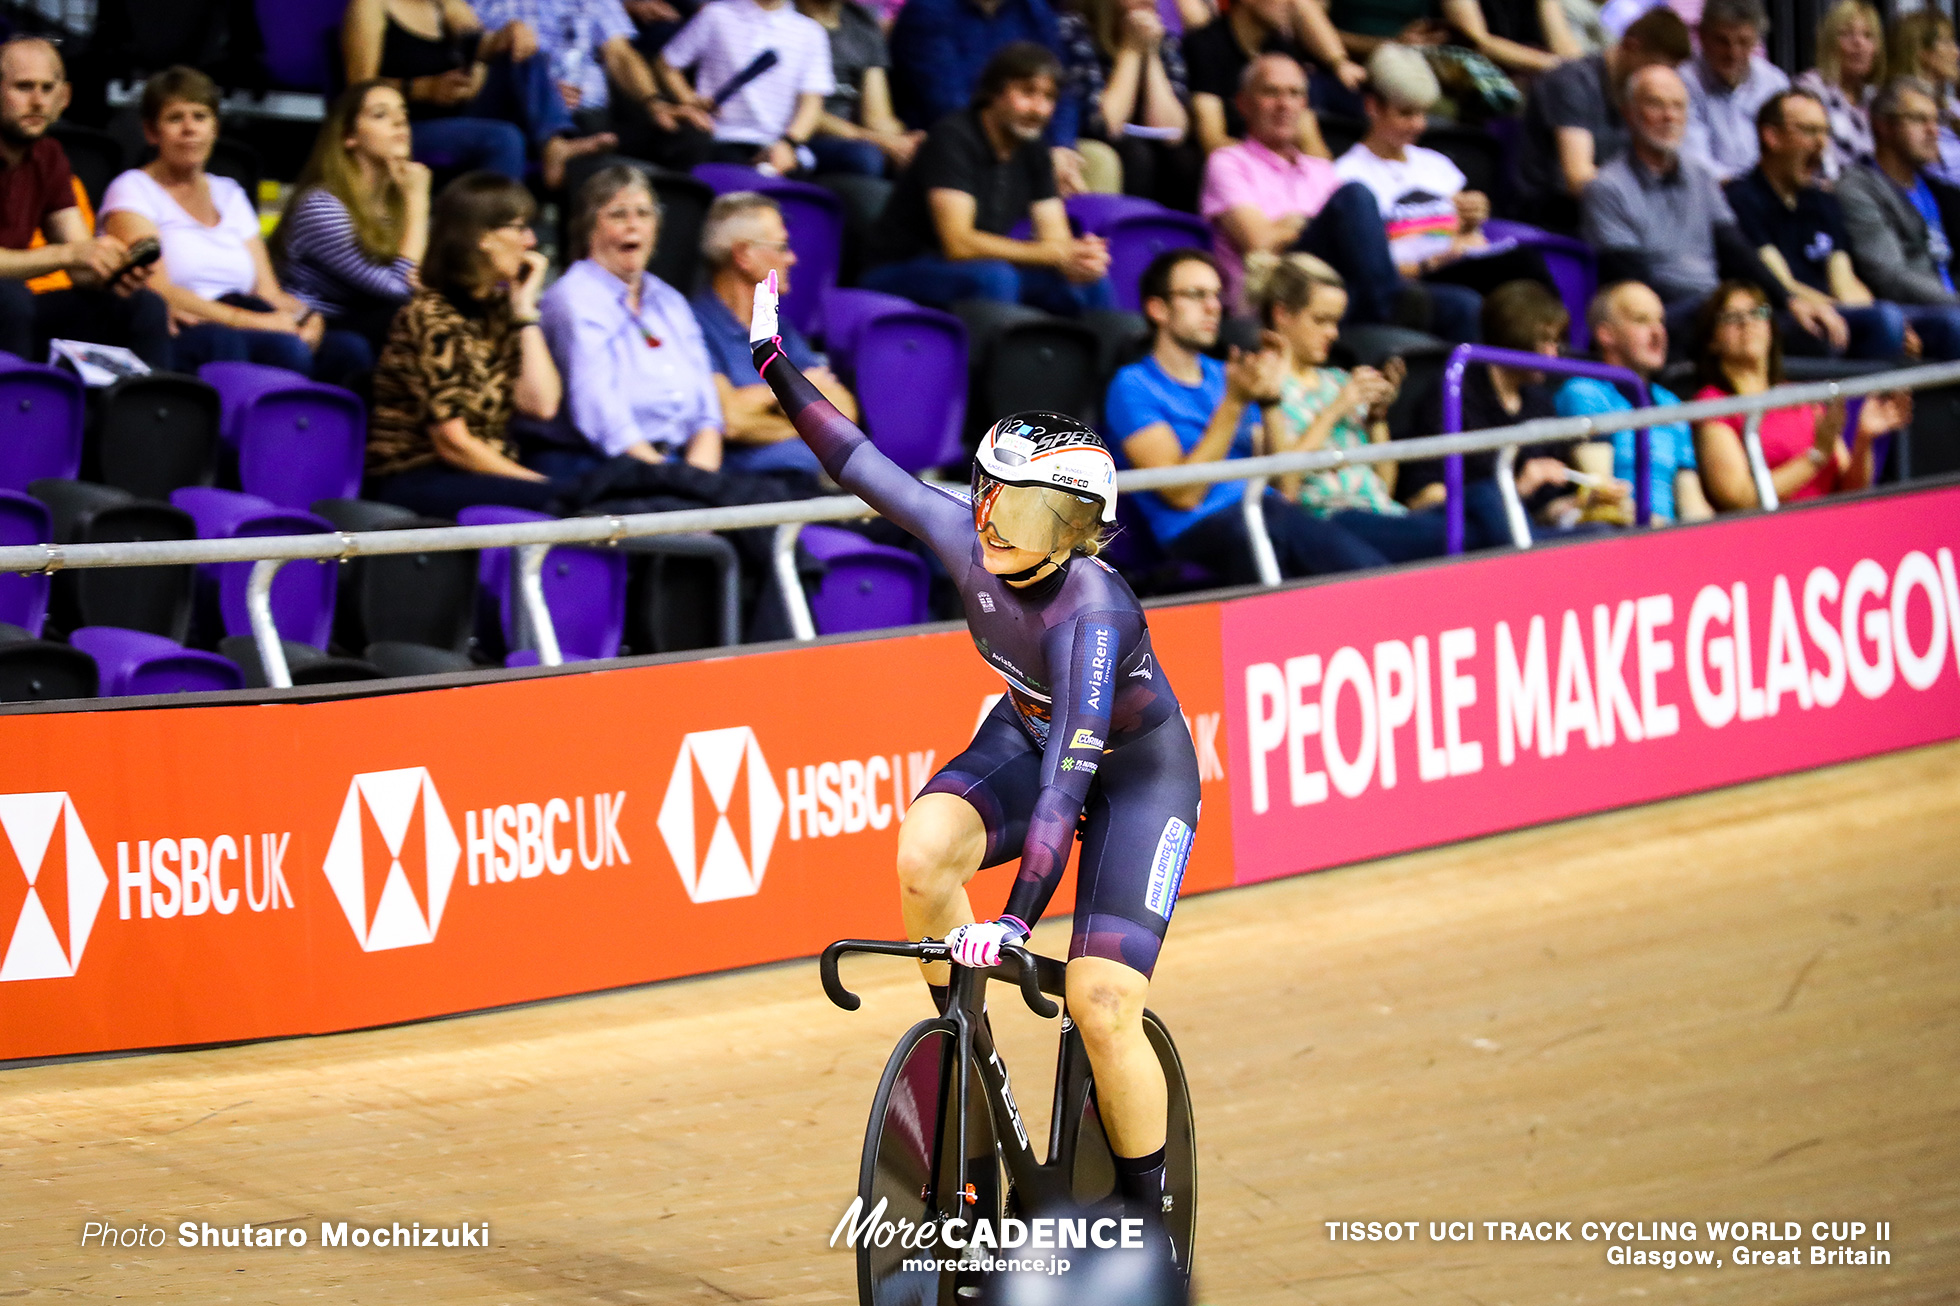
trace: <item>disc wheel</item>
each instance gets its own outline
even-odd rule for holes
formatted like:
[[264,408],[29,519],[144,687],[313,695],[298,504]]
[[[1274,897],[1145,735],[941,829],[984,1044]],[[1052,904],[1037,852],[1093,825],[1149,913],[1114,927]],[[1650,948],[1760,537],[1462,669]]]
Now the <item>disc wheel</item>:
[[[957,1094],[953,1091],[956,1035],[949,1022],[933,1020],[912,1027],[895,1048],[874,1098],[861,1166],[858,1194],[862,1201],[860,1219],[869,1219],[882,1201],[886,1207],[879,1223],[923,1225],[943,1221],[954,1204]],[[905,1261],[928,1259],[937,1263],[959,1254],[935,1240],[928,1247],[904,1247],[896,1237],[881,1245],[867,1237],[856,1247],[860,1306],[961,1306],[973,1297],[979,1278],[966,1272],[906,1269]],[[998,1153],[989,1107],[976,1069],[971,1076],[967,1133],[968,1181],[974,1191],[959,1203],[961,1218],[999,1221],[1002,1191]]]
[[[1167,1118],[1164,1226],[1172,1241],[1178,1264],[1190,1276],[1196,1221],[1196,1167],[1195,1122],[1187,1083],[1176,1048],[1166,1028],[1155,1014],[1146,1010],[1143,1018],[1145,1030],[1163,1068],[1167,1086]],[[1116,1198],[1115,1162],[1098,1111],[1092,1079],[1085,1072],[1072,1087],[1064,1116],[1069,1133],[1063,1140],[1061,1159],[1070,1179],[1074,1200],[1083,1205],[1094,1205]]]

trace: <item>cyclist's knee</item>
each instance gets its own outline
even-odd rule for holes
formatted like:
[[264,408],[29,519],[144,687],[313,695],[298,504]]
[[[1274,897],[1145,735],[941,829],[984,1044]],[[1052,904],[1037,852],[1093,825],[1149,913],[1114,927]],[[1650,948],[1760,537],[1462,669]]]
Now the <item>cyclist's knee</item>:
[[896,868],[903,892],[933,898],[960,888],[978,868],[985,851],[985,828],[976,811],[967,802],[947,794],[923,794],[909,811],[900,829]]
[[1090,1051],[1115,1044],[1140,1030],[1149,981],[1140,973],[1124,965],[1098,958],[1078,958],[1069,965],[1067,996],[1070,1016]]

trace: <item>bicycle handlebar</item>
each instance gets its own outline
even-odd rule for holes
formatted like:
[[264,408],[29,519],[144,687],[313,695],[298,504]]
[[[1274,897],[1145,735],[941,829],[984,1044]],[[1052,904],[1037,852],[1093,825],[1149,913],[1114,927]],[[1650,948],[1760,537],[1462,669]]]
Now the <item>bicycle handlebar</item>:
[[[951,961],[950,949],[943,941],[926,939],[919,941],[840,940],[829,945],[820,956],[820,975],[826,994],[834,1004],[846,1011],[856,1011],[861,1005],[861,999],[842,985],[837,964],[843,955],[854,952],[913,958],[922,962]],[[1028,1006],[1040,1017],[1051,1018],[1059,1014],[1059,1007],[1044,995],[1040,986],[1037,958],[1022,947],[1010,945],[1002,948],[1003,965],[990,969],[998,971],[1012,970],[1011,978],[1017,983]]]

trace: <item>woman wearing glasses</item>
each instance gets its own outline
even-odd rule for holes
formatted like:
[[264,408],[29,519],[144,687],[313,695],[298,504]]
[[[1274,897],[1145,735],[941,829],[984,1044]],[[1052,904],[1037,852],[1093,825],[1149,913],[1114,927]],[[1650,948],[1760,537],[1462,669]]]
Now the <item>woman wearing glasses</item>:
[[[1911,396],[1897,392],[1867,396],[1848,449],[1845,442],[1846,405],[1803,404],[1764,412],[1758,433],[1778,501],[1799,500],[1868,487],[1874,479],[1873,439],[1911,421]],[[1782,351],[1771,309],[1762,291],[1752,284],[1728,280],[1704,304],[1696,320],[1696,354],[1702,386],[1693,398],[1700,400],[1759,393],[1783,382]],[[1720,512],[1756,508],[1760,501],[1742,441],[1745,418],[1739,415],[1698,423],[1696,430],[1697,456],[1708,499]]]
[[465,505],[496,504],[543,510],[556,490],[552,481],[518,462],[506,429],[514,413],[548,421],[559,409],[563,386],[540,326],[538,300],[547,267],[530,226],[535,204],[525,186],[496,174],[476,171],[445,187],[432,206],[428,249],[421,268],[422,287],[397,314],[374,376],[367,464],[369,495],[435,517],[453,517]]

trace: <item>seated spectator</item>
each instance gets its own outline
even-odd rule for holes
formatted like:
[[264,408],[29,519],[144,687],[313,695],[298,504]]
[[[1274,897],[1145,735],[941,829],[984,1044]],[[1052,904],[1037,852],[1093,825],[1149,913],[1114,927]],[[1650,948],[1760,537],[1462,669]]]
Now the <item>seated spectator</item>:
[[1627,130],[1619,109],[1630,77],[1648,66],[1682,64],[1693,54],[1687,27],[1672,10],[1663,6],[1648,11],[1628,27],[1619,40],[1601,53],[1567,63],[1535,80],[1525,108],[1518,163],[1519,212],[1529,214],[1536,225],[1557,231],[1574,231],[1579,225],[1578,199],[1604,164],[1619,156],[1626,146]]
[[401,93],[379,81],[350,86],[334,103],[269,244],[276,271],[297,300],[325,319],[328,332],[344,332],[357,370],[369,371],[385,342],[395,312],[413,294],[413,279],[427,245],[430,198],[430,170],[411,159],[410,123]]
[[[1648,383],[1648,399],[1654,407],[1682,402],[1655,379],[1667,361],[1668,341],[1664,310],[1659,296],[1639,282],[1621,282],[1601,288],[1588,307],[1587,325],[1602,363],[1630,370]],[[1711,515],[1698,474],[1693,437],[1685,421],[1649,427],[1650,515],[1654,524],[1702,520]],[[1557,391],[1555,405],[1560,417],[1597,416],[1633,411],[1639,393],[1629,383],[1572,376]],[[1608,439],[1575,446],[1572,457],[1579,469],[1597,478],[1632,484],[1635,478],[1635,432],[1615,431]]]
[[[1277,407],[1267,411],[1268,453],[1329,448],[1350,452],[1390,441],[1387,416],[1407,369],[1400,358],[1391,359],[1385,368],[1360,367],[1351,373],[1325,365],[1346,309],[1346,293],[1339,274],[1323,261],[1306,254],[1257,255],[1248,270],[1250,294],[1263,325],[1286,342],[1287,366]],[[1439,509],[1412,512],[1393,498],[1397,467],[1393,462],[1347,464],[1331,470],[1278,478],[1279,492],[1398,563],[1444,553],[1446,524]]]
[[[1023,41],[1003,48],[987,64],[973,106],[936,124],[888,202],[870,248],[886,261],[864,274],[863,286],[941,307],[969,298],[1020,303],[1070,317],[1112,304],[1106,244],[1097,236],[1074,237],[1057,187],[1049,152],[1039,142],[1054,109],[1060,70],[1055,56],[1042,46]],[[1032,223],[1032,239],[1017,239],[1008,234],[1024,219]]]
[[1894,22],[1888,40],[1887,66],[1890,76],[1916,78],[1928,85],[1938,113],[1938,159],[1928,170],[1933,176],[1952,185],[1960,185],[1960,106],[1955,97],[1956,82],[1960,82],[1960,46],[1956,43],[1953,23],[1936,8],[1926,7],[1899,17]]
[[[705,5],[663,46],[655,67],[671,98],[714,119],[712,157],[715,161],[766,167],[777,175],[788,176],[815,164],[807,145],[818,129],[825,97],[834,92],[829,37],[820,24],[798,12],[788,0],[730,0]],[[693,85],[677,70],[693,70]]]
[[[1297,142],[1297,121],[1305,109],[1305,75],[1297,63],[1283,55],[1264,55],[1249,66],[1240,102],[1248,124],[1248,140],[1213,152],[1208,160],[1199,213],[1214,227],[1214,251],[1226,278],[1228,305],[1241,305],[1242,259],[1253,252],[1276,253],[1295,248],[1321,257],[1344,274],[1350,296],[1350,319],[1359,323],[1392,321],[1403,286],[1391,256],[1375,194],[1357,182],[1342,183],[1332,163],[1302,152]],[[1430,301],[1433,330],[1453,340],[1472,339],[1476,329],[1476,295],[1449,287]]]
[[[1479,0],[1330,0],[1327,11],[1349,52],[1366,58],[1381,43],[1393,42],[1443,51],[1451,47],[1473,54],[1509,73],[1538,74],[1550,71],[1564,60],[1545,46],[1535,10],[1514,17],[1506,8],[1498,8],[1510,30],[1503,34],[1494,31]],[[1503,105],[1492,103],[1490,108],[1502,110]]]
[[203,73],[180,65],[153,76],[145,86],[140,107],[146,139],[159,151],[152,163],[119,175],[105,193],[102,208],[104,229],[126,245],[154,236],[163,250],[149,283],[166,302],[179,325],[173,348],[174,368],[188,372],[211,360],[245,360],[282,367],[338,383],[360,367],[360,351],[341,333],[327,334],[325,319],[279,286],[263,241],[256,206],[236,181],[205,171],[218,134],[218,88]]
[[1122,190],[1187,212],[1195,208],[1203,152],[1191,137],[1186,69],[1177,35],[1167,32],[1153,0],[1088,0],[1086,12],[1064,11],[1058,19],[1066,90],[1082,105],[1078,150],[1088,158],[1094,146],[1111,150],[1117,160]]
[[[1151,353],[1117,372],[1105,399],[1106,423],[1120,461],[1136,467],[1168,467],[1249,457],[1261,451],[1262,411],[1271,415],[1279,404],[1285,368],[1284,343],[1268,332],[1265,347],[1253,354],[1232,349],[1225,364],[1206,355],[1216,345],[1222,317],[1221,282],[1212,257],[1194,249],[1177,249],[1157,256],[1142,278],[1142,307],[1154,330]],[[1258,580],[1243,513],[1244,483],[1227,481],[1140,492],[1134,498],[1158,545],[1172,557],[1207,567],[1236,584]],[[1383,553],[1269,489],[1261,507],[1280,570],[1288,578],[1385,565]]]
[[[1187,65],[1196,137],[1206,154],[1246,139],[1246,125],[1237,100],[1253,59],[1266,54],[1286,55],[1304,68],[1317,64],[1329,69],[1340,94],[1332,97],[1344,107],[1365,81],[1365,70],[1348,57],[1319,0],[1240,0],[1223,16],[1184,36],[1181,50]],[[1330,156],[1313,112],[1300,117],[1298,143],[1305,152],[1324,158]]]
[[[1558,359],[1570,328],[1569,315],[1556,295],[1538,281],[1520,281],[1498,288],[1484,301],[1481,326],[1485,344]],[[1537,369],[1492,364],[1467,367],[1463,373],[1459,431],[1494,429],[1555,415],[1555,399]],[[1548,537],[1577,523],[1580,512],[1561,445],[1526,445],[1516,453],[1514,480],[1534,540]],[[1465,548],[1511,547],[1513,539],[1496,477],[1497,452],[1463,455]],[[1414,510],[1440,506],[1448,502],[1443,459],[1431,458],[1403,462],[1398,479],[1397,495]],[[1430,434],[1444,431],[1442,386],[1438,386],[1420,404],[1415,430]],[[1620,487],[1602,487],[1607,499],[1623,501]]]
[[1871,102],[1887,78],[1878,12],[1867,0],[1837,0],[1820,23],[1816,43],[1816,66],[1797,77],[1796,87],[1815,95],[1826,108],[1830,127],[1830,143],[1825,155],[1823,175],[1826,182],[1834,182],[1849,166],[1870,156],[1873,146],[1869,114]]
[[547,188],[561,187],[567,160],[617,143],[609,134],[576,139],[571,115],[554,82],[551,60],[540,55],[536,28],[512,17],[487,33],[467,0],[350,0],[342,20],[342,54],[349,83],[385,79],[406,99],[418,158],[464,169],[486,168],[521,181],[525,175],[527,145],[537,148]]
[[608,130],[623,153],[676,170],[685,170],[707,159],[715,121],[698,106],[677,104],[663,96],[650,64],[635,46],[636,29],[619,0],[471,0],[484,24],[501,31],[513,22],[534,18],[539,55],[550,62],[564,104],[587,131]]
[[1794,298],[1808,298],[1831,305],[1848,325],[1852,357],[1885,359],[1924,353],[1944,360],[1960,356],[1960,308],[1943,305],[1905,306],[1878,302],[1857,275],[1838,197],[1816,185],[1828,136],[1828,120],[1822,105],[1806,92],[1790,90],[1770,99],[1760,113],[1761,155],[1760,166],[1725,189],[1748,242],[1757,247],[1762,260]]
[[46,360],[49,339],[67,338],[128,347],[153,368],[168,368],[171,354],[167,309],[159,297],[145,288],[152,275],[147,267],[116,276],[129,259],[128,245],[116,236],[91,234],[85,195],[76,184],[61,144],[46,134],[66,105],[70,91],[59,55],[51,43],[35,38],[17,38],[0,45],[0,350],[35,361]]
[[[1059,59],[1059,35],[1055,11],[1046,0],[907,0],[889,34],[895,108],[907,127],[931,131],[947,118],[992,98],[986,72],[1008,47],[1023,42],[1037,45]],[[1079,194],[1087,188],[1084,158],[1076,151],[1081,105],[1076,99],[1061,96],[1060,63],[1055,65],[1056,99],[1042,133],[1050,147],[1055,183],[1061,196]]]
[[889,79],[890,55],[878,16],[856,0],[798,0],[798,10],[824,28],[829,42],[834,89],[825,100],[817,134],[810,142],[816,173],[848,173],[882,178],[888,169],[901,173],[910,163],[925,135],[923,130],[908,130],[894,112]]
[[721,464],[723,416],[706,347],[685,297],[646,270],[657,240],[660,208],[645,174],[635,166],[615,165],[598,171],[581,186],[571,230],[573,263],[540,299],[541,323],[566,394],[554,427],[567,443],[525,459],[532,469],[563,478],[590,470],[605,457],[628,456],[653,464],[677,457],[712,472]]
[[1679,75],[1671,68],[1650,65],[1634,75],[1628,83],[1627,116],[1632,141],[1626,153],[1602,167],[1584,194],[1583,232],[1597,250],[1602,280],[1638,280],[1655,288],[1667,305],[1670,333],[1678,337],[1724,273],[1754,282],[1799,329],[1792,338],[1815,337],[1805,345],[1841,352],[1848,342],[1848,328],[1829,303],[1791,296],[1762,263],[1740,228],[1711,168],[1701,160],[1680,153],[1687,117],[1687,91]]
[[1788,76],[1756,52],[1770,26],[1760,0],[1707,0],[1699,20],[1700,54],[1681,69],[1689,91],[1689,122],[1684,150],[1710,164],[1720,179],[1727,181],[1749,171],[1757,161],[1757,116],[1764,102],[1790,88]]
[[396,317],[374,376],[367,457],[368,495],[433,517],[452,518],[465,506],[492,503],[543,511],[564,486],[519,463],[507,427],[514,413],[545,422],[558,413],[562,384],[540,324],[537,305],[547,266],[530,225],[535,203],[526,188],[497,174],[476,171],[447,185],[432,205],[430,243],[421,271],[422,287]]
[[[773,270],[781,292],[787,294],[796,257],[777,203],[756,192],[735,192],[719,196],[710,209],[702,231],[702,252],[710,271],[710,281],[690,302],[704,338],[722,413],[726,419],[723,461],[730,470],[749,473],[800,471],[816,477],[823,474],[812,450],[798,435],[754,365],[749,335],[755,289]],[[856,420],[859,408],[850,392],[821,361],[802,334],[785,318],[778,323],[782,350],[847,419]]]
[[1509,244],[1493,249],[1482,228],[1492,212],[1488,196],[1468,189],[1466,176],[1447,155],[1415,144],[1427,126],[1428,113],[1440,96],[1440,88],[1430,65],[1414,48],[1385,42],[1369,58],[1370,85],[1365,100],[1369,132],[1335,163],[1338,177],[1366,185],[1379,205],[1395,263],[1402,277],[1426,281],[1431,297],[1455,296],[1464,301],[1457,314],[1471,320],[1479,310],[1481,293],[1521,277],[1551,282],[1541,254]]
[[[1951,266],[1953,248],[1945,216],[1960,195],[1929,173],[1938,156],[1938,110],[1929,87],[1915,78],[1894,78],[1873,103],[1872,122],[1875,147],[1873,161],[1848,168],[1839,180],[1836,196],[1842,210],[1847,243],[1857,274],[1874,294],[1914,312],[1920,307],[1960,308]],[[1948,330],[1941,322],[1915,315],[1921,337]],[[1930,351],[1941,354],[1946,347],[1936,338],[1925,341]]]
[[[1844,444],[1845,404],[1805,404],[1764,412],[1758,433],[1765,462],[1779,503],[1868,487],[1874,478],[1872,442],[1877,435],[1906,425],[1911,419],[1911,397],[1905,392],[1868,395],[1863,401],[1850,449]],[[1782,382],[1782,350],[1773,327],[1771,307],[1759,287],[1746,283],[1725,281],[1704,305],[1696,321],[1697,400],[1760,393]],[[1696,436],[1700,470],[1711,502],[1720,512],[1759,507],[1759,497],[1743,443],[1743,415],[1697,423]]]

